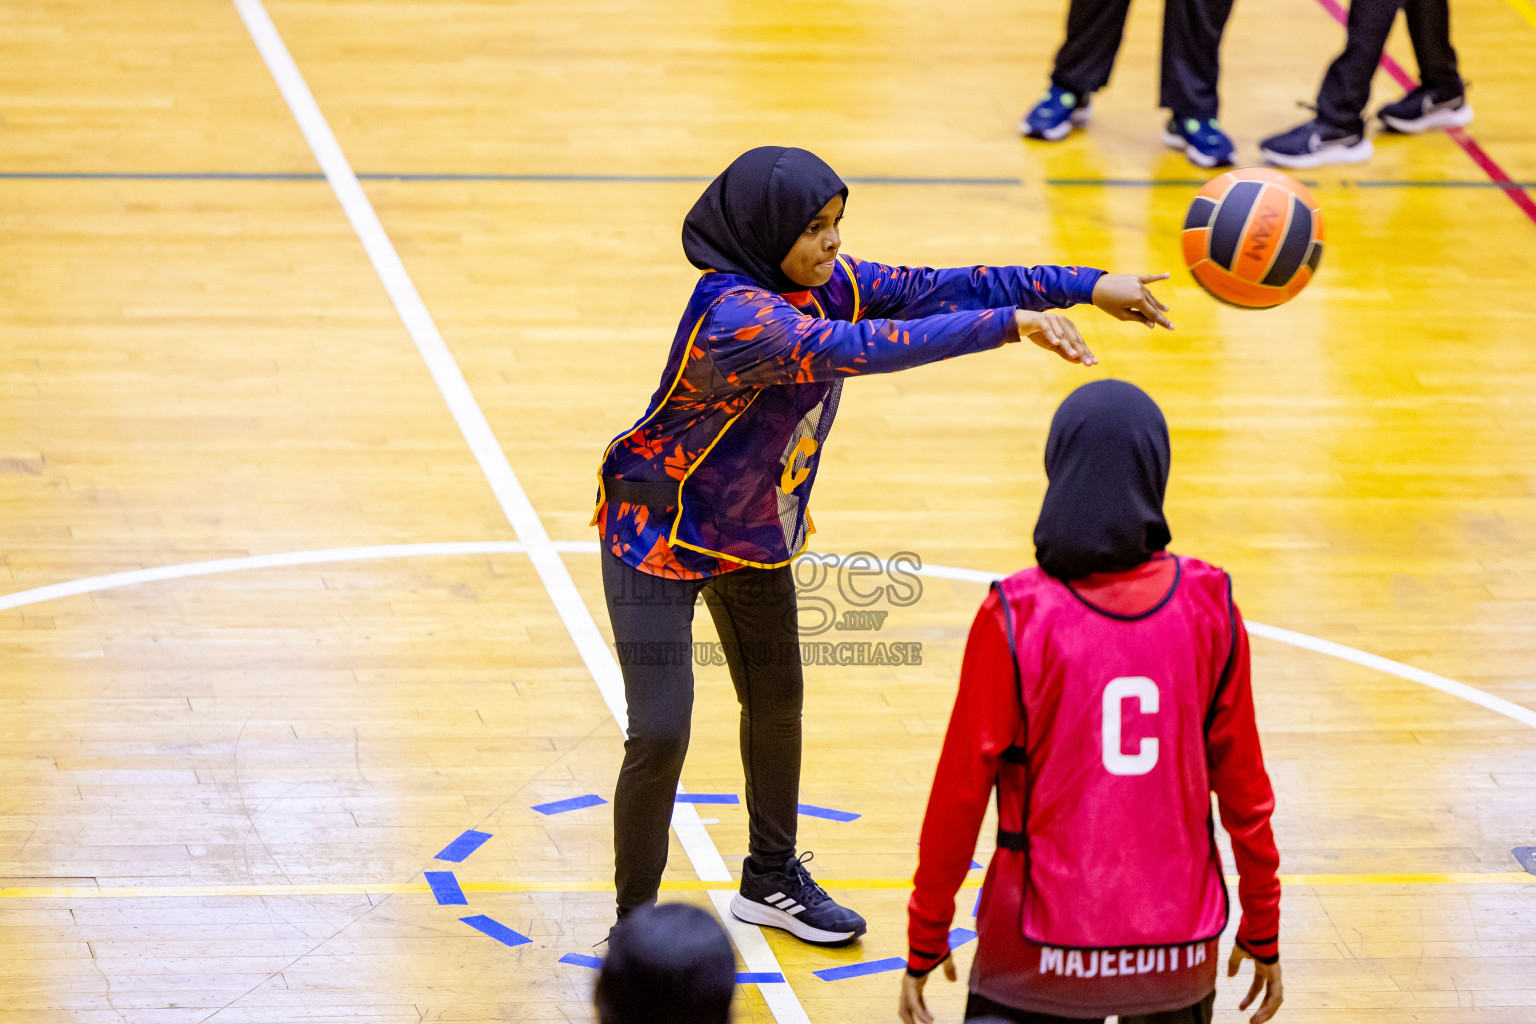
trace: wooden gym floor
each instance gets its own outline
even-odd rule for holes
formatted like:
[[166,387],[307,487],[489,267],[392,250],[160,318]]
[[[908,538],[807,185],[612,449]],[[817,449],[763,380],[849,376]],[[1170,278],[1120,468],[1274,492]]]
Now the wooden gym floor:
[[[1133,271],[1177,269],[1177,225],[1198,172],[1159,146],[1154,94],[1159,4],[1136,5],[1119,69],[1088,132],[1057,146],[1021,144],[1013,126],[1041,88],[1062,20],[1062,0],[494,3],[272,0],[265,62],[256,0],[10,0],[0,11],[0,492],[5,579],[0,650],[0,1022],[589,1021],[590,957],[611,920],[608,807],[542,815],[532,806],[612,791],[621,735],[600,688],[614,683],[588,513],[597,453],[642,410],[694,275],[678,251],[678,223],[704,181],[746,146],[772,142],[812,147],[853,181],[845,250],[889,263],[1076,262]],[[741,1021],[880,1021],[894,1018],[895,972],[827,981],[812,972],[900,956],[916,832],[980,580],[1030,564],[1045,425],[1063,394],[1098,372],[1136,380],[1160,400],[1172,424],[1174,547],[1228,566],[1253,627],[1259,712],[1279,801],[1288,1022],[1510,1024],[1536,1018],[1536,884],[1510,853],[1536,839],[1536,331],[1536,225],[1450,137],[1381,139],[1372,164],[1313,173],[1331,242],[1318,281],[1289,307],[1257,314],[1217,308],[1181,272],[1163,289],[1179,332],[1153,336],[1085,310],[1075,317],[1104,362],[1089,373],[1018,348],[849,385],[816,496],[817,552],[914,552],[937,573],[875,633],[825,636],[922,643],[921,666],[810,667],[804,802],[860,816],[801,819],[819,877],[872,920],[863,945],[827,952],[738,928],[744,970],[786,979],[741,986]],[[1250,161],[1260,137],[1295,122],[1343,35],[1315,0],[1238,4],[1224,51],[1224,120]],[[1536,13],[1525,0],[1456,0],[1453,25],[1477,114],[1469,134],[1514,180],[1536,180]],[[745,851],[743,807],[681,804],[667,897],[709,903]],[[704,667],[685,787],[696,794],[740,794],[733,698],[722,668]],[[336,141],[329,185],[268,63],[288,85],[306,80]],[[467,903],[437,904],[422,872],[453,871]],[[433,857],[469,828],[493,837],[461,863]],[[940,1019],[958,1020],[962,986],[934,984]],[[1223,981],[1217,1020],[1236,1021],[1237,988]]]

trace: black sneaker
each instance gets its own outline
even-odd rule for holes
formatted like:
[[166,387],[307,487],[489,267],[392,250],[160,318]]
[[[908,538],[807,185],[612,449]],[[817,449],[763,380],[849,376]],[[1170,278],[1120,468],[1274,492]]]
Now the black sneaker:
[[1378,115],[1384,126],[1394,132],[1416,134],[1438,128],[1462,127],[1470,123],[1474,114],[1463,93],[1447,98],[1436,98],[1428,88],[1420,85],[1399,100],[1380,109]]
[[860,915],[837,904],[810,876],[804,865],[813,858],[808,851],[799,858],[788,859],[783,870],[759,874],[752,871],[750,858],[744,862],[739,892],[731,901],[730,910],[737,919],[754,924],[783,929],[808,943],[831,946],[846,944],[866,932],[866,922]]
[[1260,146],[1261,155],[1269,163],[1288,168],[1309,168],[1331,163],[1357,162],[1368,160],[1372,154],[1372,142],[1360,133],[1349,133],[1314,120],[1298,126],[1287,132],[1265,139]]

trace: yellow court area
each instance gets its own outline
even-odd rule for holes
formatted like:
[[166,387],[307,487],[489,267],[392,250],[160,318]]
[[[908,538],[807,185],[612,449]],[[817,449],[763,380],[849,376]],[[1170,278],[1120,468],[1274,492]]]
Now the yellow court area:
[[[1071,314],[1103,362],[1085,372],[1026,345],[848,384],[814,497],[816,552],[919,556],[922,594],[870,632],[806,638],[921,643],[921,665],[809,665],[803,802],[857,818],[801,816],[801,841],[826,887],[871,920],[863,943],[832,951],[738,926],[743,971],[782,978],[741,986],[737,1020],[789,1024],[895,1020],[897,972],[825,980],[813,972],[904,956],[906,883],[967,629],[991,574],[1031,565],[1045,429],[1060,398],[1094,375],[1132,379],[1160,401],[1173,431],[1173,548],[1228,567],[1252,629],[1255,682],[1284,871],[1285,1020],[1301,1024],[1525,1024],[1536,1019],[1536,882],[1511,853],[1536,839],[1536,223],[1448,136],[1379,138],[1372,163],[1307,173],[1329,224],[1320,277],[1291,305],[1255,314],[1216,306],[1178,267],[1178,229],[1202,173],[1160,146],[1155,86],[1161,4],[1135,6],[1119,66],[1088,131],[1057,145],[1022,143],[1015,124],[1043,86],[1065,13],[1061,0],[443,2],[411,0],[8,0],[0,25],[0,549],[0,1022],[590,1021],[591,958],[612,921],[610,806],[541,814],[533,806],[611,793],[622,750],[590,505],[603,444],[644,410],[694,278],[677,241],[682,217],[707,180],[746,147],[769,143],[812,148],[851,182],[844,251],[890,264],[1073,263],[1176,275],[1159,289],[1179,330],[1155,335],[1084,308]],[[1344,34],[1315,0],[1237,4],[1223,52],[1223,121],[1250,162],[1260,138],[1297,122]],[[1536,181],[1536,25],[1526,0],[1454,0],[1452,27],[1477,114],[1468,134],[1516,182]],[[728,895],[747,843],[741,803],[680,804],[664,896],[707,904]],[[703,666],[684,786],[691,794],[741,795],[734,695],[723,666]],[[466,903],[438,904],[422,872],[453,871]],[[941,1021],[959,1021],[964,985],[928,987]],[[493,837],[459,863],[434,857],[471,828]],[[1222,980],[1216,1020],[1235,1023],[1243,986]],[[976,870],[954,922],[971,926]],[[1413,69],[1402,26],[1388,50]],[[1399,95],[1380,74],[1376,104]]]

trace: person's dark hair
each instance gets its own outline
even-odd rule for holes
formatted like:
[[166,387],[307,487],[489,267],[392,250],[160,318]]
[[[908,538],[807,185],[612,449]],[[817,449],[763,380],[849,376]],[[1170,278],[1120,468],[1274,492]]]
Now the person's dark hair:
[[676,903],[638,908],[625,916],[612,933],[594,993],[600,1024],[728,1024],[735,985],[735,963],[728,936],[713,914],[686,904]]
[[750,150],[738,157],[707,187],[685,218],[682,236],[685,255],[696,268],[745,276],[777,292],[794,292],[804,288],[787,277],[780,266],[797,239],[818,212],[837,195],[847,198],[848,188],[827,163],[804,149],[766,146]]
[[1137,386],[1120,380],[1100,380],[1080,386],[1065,399],[1053,417],[1044,455],[1048,486],[1034,534],[1037,562],[1048,575],[1067,581],[1102,572],[1123,571],[1142,564],[1169,544],[1171,536],[1162,508],[1170,466],[1170,445],[1166,422],[1154,400]]

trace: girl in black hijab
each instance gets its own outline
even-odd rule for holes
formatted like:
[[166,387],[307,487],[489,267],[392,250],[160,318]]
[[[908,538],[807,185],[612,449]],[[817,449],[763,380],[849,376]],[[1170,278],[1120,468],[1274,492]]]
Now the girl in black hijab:
[[1141,565],[1166,548],[1171,538],[1162,507],[1170,466],[1169,437],[1163,414],[1148,394],[1130,383],[1103,379],[1078,388],[1060,405],[1052,420],[1045,451],[1045,469],[1049,484],[1034,534],[1037,562],[1049,574],[1065,582],[1103,572],[1120,572]]
[[728,1024],[735,985],[735,961],[726,932],[712,914],[681,902],[642,908],[613,930],[593,995],[600,1024]]
[[909,956],[897,1013],[903,1024],[933,1024],[923,993],[934,967],[957,980],[948,942],[956,892],[969,871],[980,827],[996,790],[998,841],[980,896],[966,1016],[1038,1024],[1081,1024],[1114,1016],[1123,1024],[1207,1024],[1212,1020],[1219,945],[1231,909],[1211,818],[1212,791],[1233,848],[1242,916],[1226,968],[1230,977],[1250,958],[1256,975],[1240,1010],[1264,995],[1253,1022],[1269,1021],[1281,1005],[1279,858],[1270,822],[1275,803],[1255,721],[1247,636],[1225,572],[1197,559],[1165,551],[1171,537],[1162,509],[1169,471],[1169,435],[1163,416],[1148,394],[1124,381],[1102,380],[1081,386],[1062,403],[1052,421],[1044,458],[1049,484],[1034,535],[1039,565],[995,582],[970,629],[953,710],[926,811],[909,914]]
[[690,731],[693,692],[691,621],[700,594],[714,619],[742,709],[740,737],[750,829],[749,850],[732,912],[743,920],[785,929],[808,942],[839,945],[864,933],[865,921],[814,884],[796,850],[803,686],[791,561],[804,549],[811,529],[807,504],[845,379],[862,374],[895,371],[1028,339],[1077,364],[1095,362],[1069,319],[1045,311],[1091,301],[1116,318],[1172,327],[1147,286],[1159,276],[1112,275],[1087,267],[974,267],[940,270],[879,265],[841,255],[839,226],[850,190],[816,155],[794,148],[762,147],[743,154],[706,188],[685,219],[681,240],[688,260],[702,271],[674,338],[660,381],[643,416],[612,440],[602,458],[593,524],[601,529],[604,586],[625,685],[628,716],[624,763],[613,795],[618,915],[654,901],[667,858],[667,831]]

